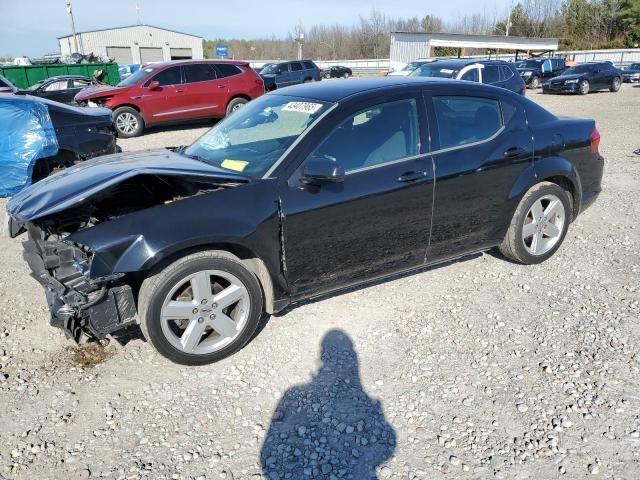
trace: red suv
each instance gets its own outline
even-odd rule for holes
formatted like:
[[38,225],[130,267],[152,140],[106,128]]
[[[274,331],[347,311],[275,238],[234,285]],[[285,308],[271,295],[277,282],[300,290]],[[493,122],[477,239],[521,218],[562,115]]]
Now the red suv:
[[149,65],[123,80],[114,87],[110,86],[85,89],[78,93],[75,98],[76,102],[84,106],[105,106],[113,111],[114,124],[120,137],[128,138],[141,135],[145,126],[161,123],[200,118],[224,117],[265,92],[262,79],[246,62],[232,61],[176,61]]

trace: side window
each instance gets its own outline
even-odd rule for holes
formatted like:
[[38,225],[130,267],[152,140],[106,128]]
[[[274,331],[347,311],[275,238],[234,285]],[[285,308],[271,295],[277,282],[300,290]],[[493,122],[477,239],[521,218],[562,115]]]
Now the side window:
[[495,83],[499,81],[500,77],[499,76],[499,70],[497,65],[485,65],[482,75],[482,83],[489,84]]
[[311,155],[335,158],[348,174],[364,168],[381,165],[408,157],[414,156],[419,153],[419,133],[416,102],[412,99],[408,99],[374,106],[357,112],[339,124]]
[[505,65],[502,65],[498,68],[500,68],[501,80],[505,81],[509,79],[513,76],[513,72],[512,71],[509,67]]
[[83,88],[87,87],[91,85],[91,83],[89,80],[79,79],[73,79],[72,82],[72,88]]
[[460,78],[462,80],[470,81],[475,82],[479,82],[479,72],[478,68],[472,68],[463,74]]
[[285,63],[283,63],[278,65],[276,73],[280,74],[281,73],[285,73],[289,72],[289,64]]
[[303,64],[305,69],[315,69],[315,67],[312,61],[304,61]]
[[68,82],[67,80],[63,80],[61,81],[57,81],[50,84],[46,86],[44,90],[48,92],[54,91],[63,90],[68,88]]
[[458,147],[476,143],[488,139],[500,131],[503,126],[503,119],[500,104],[497,100],[477,97],[451,96],[434,96],[432,101],[438,129],[439,149]]
[[303,67],[301,63],[299,62],[291,62],[290,66],[292,71],[299,71],[303,70]]
[[208,81],[216,79],[216,73],[210,64],[206,64],[197,64],[183,65],[184,83],[191,83]]
[[147,81],[144,86],[146,87],[153,81],[158,81],[160,86],[178,85],[181,84],[181,75],[179,66],[175,66],[166,69],[160,72]]
[[218,72],[218,77],[221,78],[227,77],[240,74],[243,71],[235,65],[229,64],[216,64],[215,66]]

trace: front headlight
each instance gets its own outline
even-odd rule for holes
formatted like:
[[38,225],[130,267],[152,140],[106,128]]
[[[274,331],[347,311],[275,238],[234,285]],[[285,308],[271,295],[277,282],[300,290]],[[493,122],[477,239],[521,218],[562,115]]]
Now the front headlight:
[[569,80],[565,80],[564,84],[575,84],[579,82],[579,79],[573,79]]
[[635,74],[631,74],[631,78],[640,78],[640,73],[633,73]]
[[530,71],[526,71],[521,75],[526,76],[531,76],[532,74],[532,72]]

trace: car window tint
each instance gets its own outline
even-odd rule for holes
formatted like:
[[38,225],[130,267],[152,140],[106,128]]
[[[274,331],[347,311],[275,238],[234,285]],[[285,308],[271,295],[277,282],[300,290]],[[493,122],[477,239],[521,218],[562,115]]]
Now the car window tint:
[[491,99],[476,97],[450,96],[434,96],[432,101],[438,129],[439,148],[442,149],[467,145],[485,140],[493,136],[502,128],[503,120],[501,109],[498,101]]
[[417,155],[419,151],[419,134],[416,102],[412,99],[400,101],[373,106],[355,113],[339,124],[328,137],[324,140],[311,156],[326,156],[335,158],[347,173],[364,168],[380,165],[400,159]]
[[153,81],[158,81],[160,86],[176,85],[181,84],[181,79],[180,66],[168,68],[158,73],[145,83],[145,86],[147,86]]
[[292,71],[299,71],[303,70],[303,67],[301,63],[299,62],[291,62],[290,66]]
[[305,69],[314,69],[315,67],[313,63],[314,62],[309,61],[305,61],[303,62]]
[[91,85],[91,83],[89,80],[79,79],[75,79],[73,80],[72,81],[72,87],[75,88],[83,88]]
[[201,64],[183,65],[184,83],[191,83],[208,81],[216,79],[216,75],[215,71],[210,64]]
[[509,79],[513,76],[513,72],[512,71],[509,67],[505,65],[502,65],[498,68],[500,68],[501,80],[504,81]]
[[56,81],[48,85],[43,89],[48,92],[66,89],[68,88],[68,82],[67,80],[64,80],[60,81]]
[[463,74],[460,78],[462,80],[470,81],[475,82],[479,82],[478,68],[472,68]]
[[216,64],[216,68],[218,72],[219,77],[222,78],[231,76],[236,75],[242,73],[242,72],[238,66],[230,64]]
[[499,81],[499,70],[497,65],[485,65],[482,75],[482,83],[488,84],[495,83]]

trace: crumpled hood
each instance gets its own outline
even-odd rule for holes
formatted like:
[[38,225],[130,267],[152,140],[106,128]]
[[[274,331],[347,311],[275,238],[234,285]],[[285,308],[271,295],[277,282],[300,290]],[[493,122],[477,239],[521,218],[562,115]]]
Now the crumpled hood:
[[17,221],[31,221],[57,213],[78,205],[93,196],[133,177],[140,175],[175,176],[211,183],[228,184],[250,182],[250,177],[234,173],[197,160],[182,156],[168,150],[159,150],[109,155],[85,161],[49,177],[26,188],[10,199],[7,205],[7,211]]
[[82,90],[76,94],[75,99],[77,101],[81,101],[96,98],[101,98],[106,96],[110,96],[122,93],[130,89],[130,87],[102,86],[100,87],[90,87]]

